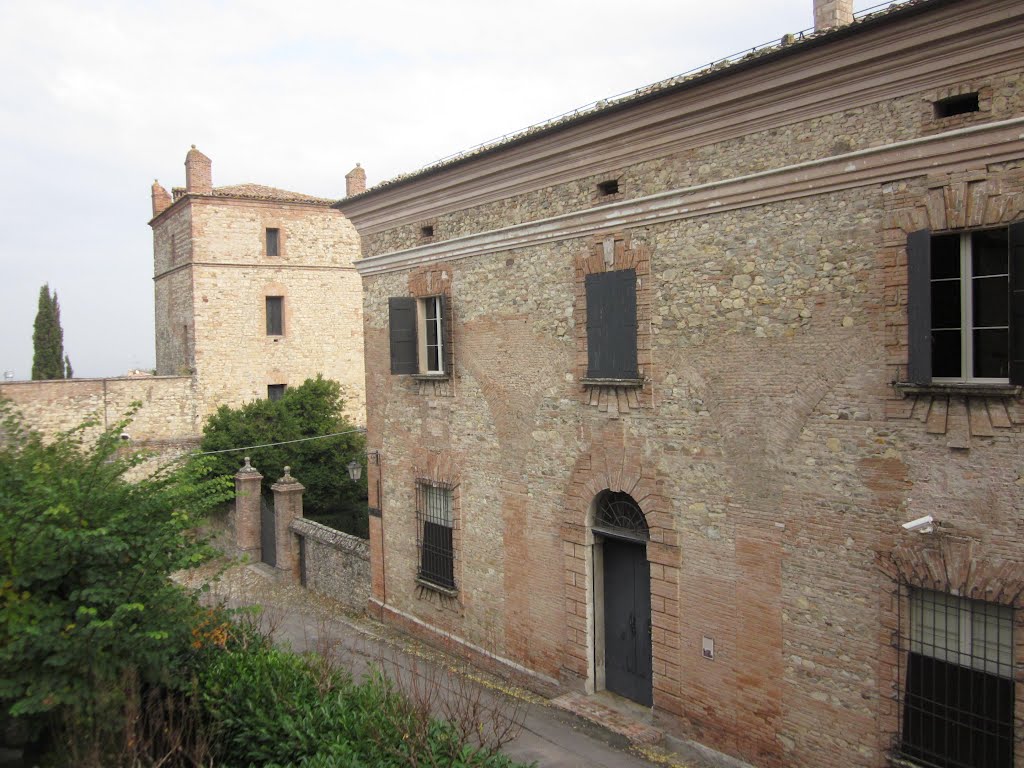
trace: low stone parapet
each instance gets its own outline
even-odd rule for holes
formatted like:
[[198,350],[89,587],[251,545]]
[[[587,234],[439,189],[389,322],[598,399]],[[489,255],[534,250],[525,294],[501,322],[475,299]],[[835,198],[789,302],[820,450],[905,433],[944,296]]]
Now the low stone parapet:
[[351,608],[364,611],[370,594],[370,565],[369,542],[304,518],[297,518],[291,522],[290,529],[302,541],[300,557],[304,583],[308,589],[331,598]]

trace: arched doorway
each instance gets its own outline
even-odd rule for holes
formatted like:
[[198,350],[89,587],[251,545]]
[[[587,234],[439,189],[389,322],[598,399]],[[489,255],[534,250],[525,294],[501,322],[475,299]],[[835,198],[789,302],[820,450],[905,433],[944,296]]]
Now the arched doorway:
[[596,641],[595,646],[595,664],[599,686],[647,706],[652,704],[652,663],[650,569],[646,549],[649,531],[644,514],[630,494],[605,490],[596,497],[592,529],[594,536],[594,596]]

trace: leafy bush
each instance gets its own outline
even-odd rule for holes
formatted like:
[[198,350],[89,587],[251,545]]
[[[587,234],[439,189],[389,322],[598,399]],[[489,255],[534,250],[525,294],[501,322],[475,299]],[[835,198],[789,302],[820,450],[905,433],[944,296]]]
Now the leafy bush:
[[0,712],[19,718],[37,738],[48,724],[66,734],[76,734],[97,749],[119,728],[126,703],[144,687],[183,688],[189,679],[186,664],[194,639],[191,631],[200,610],[195,598],[169,580],[169,573],[204,561],[213,551],[191,531],[210,508],[230,497],[230,484],[222,479],[200,479],[204,469],[200,464],[170,466],[136,482],[126,482],[125,474],[146,459],[140,454],[123,455],[120,434],[128,424],[126,420],[106,430],[90,445],[84,436],[98,425],[89,422],[48,442],[26,427],[10,403],[0,403]]
[[[304,495],[304,514],[315,519],[329,518],[335,526],[343,519],[366,521],[366,471],[358,483],[351,482],[346,465],[354,459],[365,465],[365,439],[342,414],[344,404],[339,383],[318,377],[286,391],[278,401],[258,400],[236,408],[222,406],[208,420],[203,430],[202,451],[213,451],[283,442],[343,432],[349,433],[330,438],[253,449],[244,453],[232,452],[214,455],[210,467],[211,474],[233,475],[241,465],[244,455],[249,455],[253,465],[264,475],[264,493],[283,475],[284,466],[291,466],[294,475],[306,488]],[[366,535],[355,530],[348,531],[357,535]]]
[[211,736],[218,749],[217,764],[227,766],[261,765],[270,767],[335,768],[410,766],[459,766],[463,768],[509,768],[515,764],[502,755],[461,743],[452,724],[430,718],[378,673],[357,684],[345,673],[332,668],[316,656],[299,656],[271,647],[252,647],[242,652],[221,654],[204,672],[198,685],[212,729]]

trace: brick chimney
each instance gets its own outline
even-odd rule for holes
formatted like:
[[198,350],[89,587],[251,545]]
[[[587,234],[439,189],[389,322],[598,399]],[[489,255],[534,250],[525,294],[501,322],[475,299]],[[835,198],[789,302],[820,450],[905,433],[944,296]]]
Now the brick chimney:
[[362,193],[366,190],[366,171],[357,163],[355,167],[345,176],[346,184],[346,196],[349,197]]
[[853,22],[853,0],[814,0],[814,24],[815,32],[820,32],[833,28],[847,25]]
[[197,149],[194,143],[186,156],[185,164],[186,172],[186,189],[187,193],[204,194],[210,194],[212,190],[212,164],[210,159]]
[[172,204],[172,200],[170,194],[159,184],[158,180],[154,180],[151,188],[152,208],[152,215],[155,217],[164,211]]

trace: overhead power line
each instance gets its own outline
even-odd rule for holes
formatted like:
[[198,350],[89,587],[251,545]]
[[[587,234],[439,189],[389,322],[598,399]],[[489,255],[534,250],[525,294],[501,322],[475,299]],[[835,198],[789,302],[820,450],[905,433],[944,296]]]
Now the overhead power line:
[[357,433],[366,433],[366,428],[356,428],[356,429],[340,432],[285,441],[264,444],[202,452],[194,452],[189,455],[197,456],[208,455],[251,450],[261,448],[272,447],[315,440],[327,439],[334,437]]

